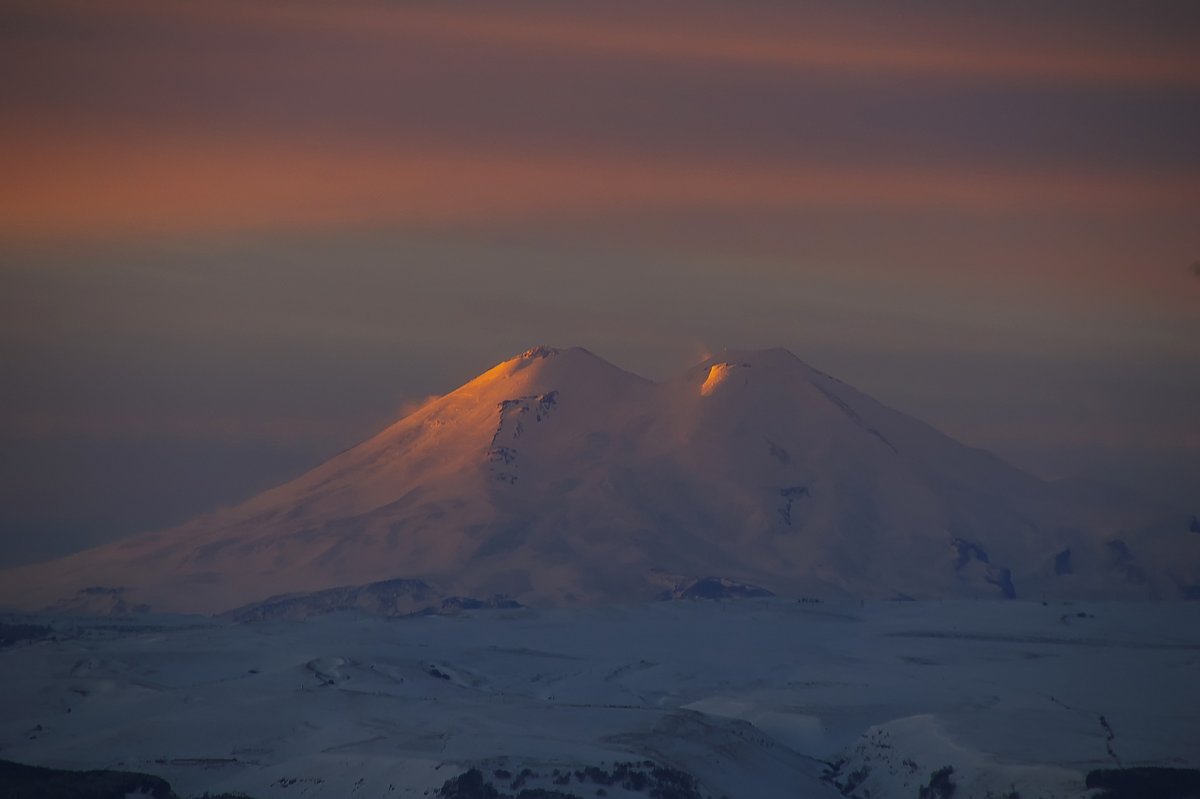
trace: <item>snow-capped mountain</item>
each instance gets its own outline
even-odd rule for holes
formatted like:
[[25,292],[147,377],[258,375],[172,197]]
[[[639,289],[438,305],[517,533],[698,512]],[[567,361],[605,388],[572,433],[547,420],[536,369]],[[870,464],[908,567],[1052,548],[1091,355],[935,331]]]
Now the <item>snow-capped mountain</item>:
[[221,612],[276,596],[398,580],[417,580],[441,597],[505,597],[532,604],[624,602],[687,594],[687,584],[751,586],[787,596],[846,594],[876,597],[1193,597],[1200,593],[1200,535],[1189,530],[1189,518],[1086,483],[1047,483],[885,406],[780,349],[724,352],[661,384],[645,380],[582,350],[538,347],[498,365],[299,478],[239,504],[166,531],[146,534],[0,576],[0,602],[11,606],[104,612],[137,608]]

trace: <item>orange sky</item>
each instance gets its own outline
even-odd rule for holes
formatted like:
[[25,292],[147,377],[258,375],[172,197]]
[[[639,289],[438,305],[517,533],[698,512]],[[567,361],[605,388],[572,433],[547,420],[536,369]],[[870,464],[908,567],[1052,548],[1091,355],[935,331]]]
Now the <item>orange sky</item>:
[[282,139],[210,138],[92,130],[85,139],[49,129],[0,138],[6,189],[0,199],[0,235],[43,238],[163,233],[193,234],[312,226],[343,228],[359,225],[442,226],[527,223],[548,214],[716,207],[754,210],[828,208],[925,208],[987,213],[1015,211],[1109,215],[1186,212],[1200,207],[1200,179],[1170,171],[1104,174],[1084,171],[1006,170],[960,166],[928,168],[847,163],[740,163],[454,151],[421,144],[345,149]]
[[[363,0],[347,2],[14,0],[0,11],[0,280],[0,432],[49,458],[46,441],[98,437],[221,440],[216,465],[243,441],[316,448],[367,432],[402,405],[538,342],[586,346],[654,377],[670,373],[704,347],[784,345],[875,395],[1049,475],[1076,469],[1149,482],[1171,474],[1177,496],[1200,487],[1200,451],[1188,435],[1200,397],[1200,282],[1189,266],[1200,254],[1200,8],[1191,2],[923,3],[918,6],[862,1],[768,4],[465,3],[424,7]],[[1145,442],[1143,460],[1127,454],[1130,441]]]
[[[902,12],[883,5],[816,4],[733,15],[717,4],[697,3],[686,16],[646,6],[615,13],[604,3],[529,5],[500,12],[488,3],[427,10],[381,3],[160,3],[120,0],[113,3],[45,2],[11,3],[2,63],[14,80],[0,109],[0,238],[15,241],[370,227],[467,230],[519,226],[535,234],[566,218],[601,237],[624,236],[611,222],[618,215],[681,217],[693,211],[803,215],[818,210],[1040,215],[1078,225],[1081,220],[1194,220],[1200,211],[1200,159],[1195,154],[1200,58],[1187,32],[1196,15],[1169,3],[1138,14],[1119,6],[1088,4],[1088,14],[1014,7],[970,12],[948,2]],[[1102,269],[1111,285],[1142,286],[1143,268]],[[1194,243],[1181,240],[1175,257],[1186,261]]]

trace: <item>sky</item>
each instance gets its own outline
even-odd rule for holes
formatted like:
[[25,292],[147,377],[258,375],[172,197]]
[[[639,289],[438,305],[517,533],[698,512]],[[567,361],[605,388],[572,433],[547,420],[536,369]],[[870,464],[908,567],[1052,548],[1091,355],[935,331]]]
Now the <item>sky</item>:
[[1164,2],[510,3],[6,0],[0,7],[0,447],[0,565],[31,561],[182,520],[284,481],[364,438],[421,402],[536,344],[579,345],[646,377],[662,379],[723,348],[782,346],[883,401],[1046,478],[1085,477],[1119,482],[1200,512],[1200,40],[1200,5]]

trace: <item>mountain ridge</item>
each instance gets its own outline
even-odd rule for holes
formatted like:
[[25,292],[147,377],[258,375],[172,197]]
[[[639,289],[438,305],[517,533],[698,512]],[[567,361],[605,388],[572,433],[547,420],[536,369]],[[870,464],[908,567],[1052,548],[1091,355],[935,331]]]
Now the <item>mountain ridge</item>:
[[661,595],[669,582],[711,576],[790,595],[1168,598],[1191,595],[1200,585],[1200,535],[1187,535],[1184,522],[1111,496],[1107,504],[1079,497],[959,442],[812,367],[786,349],[726,350],[658,384],[626,371],[584,349],[537,346],[498,364],[292,481],[169,530],[140,535],[52,562],[8,571],[0,601],[29,609],[71,600],[71,592],[94,587],[121,588],[122,607],[223,612],[272,597],[403,579],[426,580],[459,597],[507,596],[529,605],[639,601]]

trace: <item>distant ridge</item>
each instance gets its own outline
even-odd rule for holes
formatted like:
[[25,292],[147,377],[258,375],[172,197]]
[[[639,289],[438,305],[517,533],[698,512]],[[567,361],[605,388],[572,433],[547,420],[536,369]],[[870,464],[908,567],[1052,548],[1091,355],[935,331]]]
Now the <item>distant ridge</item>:
[[537,346],[501,363],[291,482],[173,529],[130,538],[54,561],[0,573],[0,603],[15,608],[109,613],[141,609],[221,613],[276,597],[377,585],[349,604],[400,600],[378,586],[439,586],[411,601],[418,604],[446,599],[501,597],[525,604],[588,604],[644,601],[699,584],[694,595],[738,585],[782,596],[1045,598],[1054,597],[1179,598],[1200,596],[1200,536],[1189,530],[1191,514],[1142,502],[1128,493],[1044,482],[894,410],[808,365],[785,349],[725,351],[660,384],[632,375],[584,349]]

